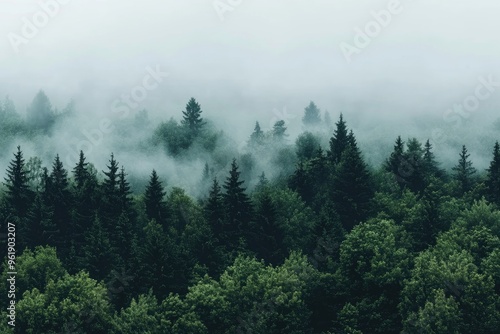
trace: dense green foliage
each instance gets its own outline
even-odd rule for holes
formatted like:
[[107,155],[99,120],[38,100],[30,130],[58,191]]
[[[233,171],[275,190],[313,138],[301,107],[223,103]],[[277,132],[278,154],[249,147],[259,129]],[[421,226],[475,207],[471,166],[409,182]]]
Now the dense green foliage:
[[[180,123],[174,120],[159,124],[146,143],[163,148],[171,159],[184,160],[193,152],[212,159],[199,171],[201,194],[190,194],[178,187],[167,187],[162,170],[153,170],[140,191],[132,191],[125,168],[119,164],[119,154],[111,154],[105,171],[97,172],[81,151],[76,165],[67,167],[55,152],[53,164],[45,168],[37,156],[26,160],[20,146],[12,156],[0,195],[0,228],[5,231],[7,222],[15,222],[17,229],[17,333],[298,333],[497,333],[500,325],[500,145],[496,143],[488,170],[476,171],[466,147],[457,148],[457,166],[443,171],[429,141],[423,144],[416,138],[396,139],[394,149],[383,166],[369,166],[342,114],[335,126],[322,124],[320,109],[312,102],[307,106],[303,120],[307,131],[290,144],[285,122],[279,119],[268,132],[257,123],[242,154],[223,148],[226,137],[201,117],[202,107],[193,99],[189,100]],[[7,98],[0,110],[0,128],[6,141],[19,126],[26,131],[49,131],[58,119],[43,92],[34,99],[25,124]],[[7,264],[2,265],[0,294],[7,295]],[[258,159],[269,158],[273,170],[256,170]],[[321,139],[328,130],[329,142]],[[7,331],[3,322],[0,330]]]

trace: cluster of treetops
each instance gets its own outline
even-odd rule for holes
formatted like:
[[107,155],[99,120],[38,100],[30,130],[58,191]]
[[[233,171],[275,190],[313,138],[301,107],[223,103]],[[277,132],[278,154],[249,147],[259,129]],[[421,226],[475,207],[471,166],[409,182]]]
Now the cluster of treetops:
[[[495,142],[490,167],[480,174],[475,168],[465,145],[457,154],[457,164],[450,172],[440,168],[429,141],[423,145],[416,139],[403,140],[399,136],[384,165],[377,169],[367,166],[354,135],[341,115],[333,130],[328,146],[323,150],[311,132],[298,138],[295,148],[299,162],[291,167],[292,172],[268,181],[264,173],[251,191],[247,190],[237,159],[233,159],[224,178],[211,178],[210,167],[200,172],[208,187],[205,195],[194,198],[180,188],[167,189],[154,169],[144,192],[132,193],[125,170],[112,153],[106,170],[99,174],[81,151],[77,165],[65,167],[57,154],[50,169],[41,167],[40,160],[30,159],[27,163],[19,146],[7,170],[0,202],[1,231],[7,231],[7,221],[16,224],[17,314],[16,333],[61,333],[78,330],[84,333],[487,333],[498,333],[500,322],[500,146]],[[204,135],[205,121],[199,104],[192,98],[187,105],[180,125],[184,134],[177,153],[188,148]],[[284,134],[284,122],[278,121],[268,135],[257,125],[247,148],[255,154],[276,148],[269,143]],[[322,123],[319,109],[312,103],[305,109],[304,124],[317,125]],[[0,285],[0,294],[7,295],[7,267],[4,263]],[[2,307],[2,319],[8,318]],[[168,140],[158,135],[156,141]]]

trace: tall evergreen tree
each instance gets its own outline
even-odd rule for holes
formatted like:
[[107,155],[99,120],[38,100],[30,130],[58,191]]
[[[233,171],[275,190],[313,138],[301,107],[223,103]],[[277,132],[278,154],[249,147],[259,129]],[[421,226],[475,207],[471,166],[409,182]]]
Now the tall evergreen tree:
[[155,219],[157,223],[161,224],[165,224],[166,214],[166,208],[164,200],[165,193],[162,183],[159,178],[155,170],[153,170],[151,175],[150,180],[146,188],[145,195],[146,214],[149,220]]
[[402,142],[401,136],[398,136],[395,143],[393,151],[390,156],[387,160],[385,164],[385,168],[387,171],[392,173],[397,178],[399,178],[399,171],[401,167],[401,162],[403,159],[405,148],[404,144],[405,144],[403,140]]
[[430,179],[432,177],[438,177],[436,178],[442,177],[443,173],[440,169],[439,166],[438,162],[436,161],[435,156],[432,150],[432,144],[431,144],[429,139],[428,139],[425,144],[424,148],[423,161],[423,165],[425,177],[426,179]]
[[409,188],[413,191],[417,193],[421,193],[425,189],[426,185],[425,174],[425,165],[423,159],[424,151],[420,142],[415,138],[411,138],[407,143],[407,150],[405,153],[404,160],[408,166],[406,170],[405,180],[407,181]]
[[110,232],[114,223],[119,216],[121,211],[120,195],[119,190],[119,168],[118,163],[115,159],[112,152],[109,162],[107,166],[108,170],[103,172],[105,177],[101,187],[102,189],[102,198],[101,215],[105,229]]
[[50,182],[46,186],[49,202],[53,210],[53,221],[56,228],[59,232],[58,236],[59,240],[58,243],[60,254],[64,256],[69,248],[69,238],[70,240],[72,225],[71,227],[70,211],[72,203],[67,173],[58,155],[56,155],[50,176]]
[[256,122],[254,130],[250,137],[250,141],[249,142],[250,146],[255,147],[262,145],[264,142],[264,133],[261,129],[259,122]]
[[452,169],[455,173],[454,178],[459,184],[460,190],[460,196],[467,192],[471,190],[473,185],[473,176],[476,172],[476,170],[473,166],[472,161],[469,160],[470,155],[465,145],[463,145],[459,160],[457,165]]
[[331,163],[334,165],[339,163],[342,157],[342,153],[345,151],[348,146],[348,133],[346,123],[343,118],[343,114],[341,112],[339,120],[336,124],[336,128],[333,135],[330,140],[330,150],[326,153]]
[[358,148],[354,136],[351,132],[346,139],[349,144],[342,155],[337,171],[334,176],[334,184],[332,192],[332,199],[336,210],[345,229],[349,231],[357,224],[363,221],[368,216],[370,201],[373,196],[373,191],[371,183],[371,176]]
[[226,217],[227,235],[227,240],[231,242],[237,242],[239,238],[243,236],[248,228],[248,225],[252,217],[252,206],[249,198],[245,192],[246,188],[242,187],[244,181],[240,179],[240,174],[236,160],[234,158],[231,165],[231,169],[224,185],[225,192],[223,195],[223,199]]
[[77,190],[81,190],[84,186],[86,181],[87,181],[89,176],[88,167],[88,163],[86,162],[86,158],[84,155],[83,151],[81,149],[79,156],[79,160],[77,164],[73,169],[73,174],[75,182],[75,186]]
[[200,106],[197,101],[192,97],[188,102],[186,106],[186,110],[182,112],[183,114],[183,118],[181,124],[188,129],[192,140],[200,134],[202,129],[205,124],[201,115],[202,111]]
[[126,213],[124,214],[130,215],[132,210],[132,200],[131,195],[132,193],[130,189],[130,185],[126,178],[126,174],[123,166],[122,166],[119,174],[118,185],[118,191],[120,202],[120,209],[121,213]]
[[488,198],[490,202],[500,205],[500,145],[498,141],[495,144],[493,152],[493,158],[490,163],[490,167],[487,169],[488,173],[486,183]]
[[[71,239],[74,245],[80,245],[84,243],[84,234],[91,226],[98,207],[98,196],[97,192],[98,188],[98,181],[95,175],[90,172],[90,166],[86,161],[83,151],[80,151],[79,161],[73,169],[73,180],[74,178],[73,192],[74,204],[72,213],[73,227]],[[81,256],[81,247],[76,247],[75,249]]]
[[272,130],[272,135],[274,140],[278,142],[282,142],[289,136],[286,132],[287,128],[285,125],[285,121],[284,120],[280,120],[276,122],[275,123]]
[[206,218],[210,225],[216,238],[220,239],[224,231],[224,225],[223,227],[224,219],[224,210],[221,189],[217,180],[217,178],[214,178],[207,202],[205,206],[205,214]]
[[304,125],[307,126],[317,126],[322,123],[321,122],[321,116],[319,108],[316,105],[312,100],[310,103],[305,109],[304,115],[302,120]]
[[5,179],[5,184],[7,188],[6,196],[7,204],[12,214],[20,219],[24,218],[27,213],[32,195],[31,191],[29,190],[27,173],[25,169],[25,161],[20,146],[18,146],[17,151],[14,155],[14,159],[11,161],[7,170],[7,176]]
[[51,104],[49,100],[44,91],[40,90],[35,97],[32,102],[27,111],[27,120],[30,125],[37,128],[47,131],[54,121],[54,112]]

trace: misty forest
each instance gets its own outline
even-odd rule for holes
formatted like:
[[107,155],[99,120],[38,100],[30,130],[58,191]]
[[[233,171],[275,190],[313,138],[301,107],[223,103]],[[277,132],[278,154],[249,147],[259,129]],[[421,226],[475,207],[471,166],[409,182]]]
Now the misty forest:
[[[53,107],[48,96],[40,90],[22,116],[11,99],[3,99],[0,109],[0,159],[6,162],[0,194],[0,221],[2,234],[10,223],[16,226],[16,333],[326,333],[498,333],[500,318],[500,146],[494,137],[483,142],[490,159],[485,168],[474,163],[467,141],[455,146],[454,164],[445,167],[430,138],[416,138],[404,132],[392,140],[381,163],[372,163],[349,123],[349,112],[330,114],[308,100],[300,114],[301,133],[291,136],[286,120],[276,119],[269,129],[255,121],[240,128],[250,128],[243,144],[231,138],[228,131],[214,122],[202,102],[193,97],[172,117],[151,118],[146,110],[137,111],[127,117],[112,119],[113,145],[103,165],[92,161],[91,149],[96,150],[107,133],[88,132],[86,144],[71,143],[60,153],[48,143],[60,141],[59,132],[74,117],[76,106],[72,102],[59,110]],[[6,239],[1,240],[3,264],[0,283],[2,299],[9,290]],[[11,331],[6,321],[0,322],[2,334]],[[2,319],[8,319],[6,308],[2,307]],[[135,167],[142,164],[153,167],[147,170]],[[30,142],[29,153],[23,148]]]

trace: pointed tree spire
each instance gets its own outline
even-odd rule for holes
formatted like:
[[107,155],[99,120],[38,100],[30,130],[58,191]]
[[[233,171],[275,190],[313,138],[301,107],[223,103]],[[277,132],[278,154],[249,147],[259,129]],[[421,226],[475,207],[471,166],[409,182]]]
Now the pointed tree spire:
[[192,97],[188,102],[186,106],[186,110],[182,112],[183,114],[183,118],[181,122],[182,125],[189,129],[190,134],[192,138],[193,138],[199,135],[202,129],[205,124],[201,115],[202,111],[200,106],[197,101]]
[[469,160],[470,155],[465,145],[463,145],[459,160],[457,165],[452,169],[455,173],[454,178],[459,184],[461,196],[472,189],[473,181],[472,177],[476,173],[476,169],[473,166],[472,161]]
[[442,172],[439,168],[439,164],[436,160],[435,156],[432,150],[432,143],[431,145],[429,138],[424,145],[423,165],[425,177],[428,179],[431,177],[441,177],[443,173]]
[[332,137],[330,140],[330,149],[328,152],[328,156],[331,163],[336,164],[340,162],[342,154],[348,145],[348,133],[346,124],[343,118],[343,114],[341,112],[339,120],[336,124],[336,128]]
[[88,165],[86,161],[86,157],[85,157],[83,152],[81,149],[79,156],[79,160],[77,164],[73,169],[73,173],[75,182],[76,189],[82,189],[89,176],[89,173],[87,169]]
[[307,126],[317,126],[322,123],[321,122],[321,114],[320,110],[313,101],[310,101],[309,105],[306,107],[304,111],[304,115],[302,119],[304,125]]
[[127,174],[126,175],[123,165],[120,170],[119,176],[118,187],[121,209],[122,213],[126,213],[130,211],[132,206],[132,200],[130,196],[131,194],[130,185],[126,178]]
[[249,143],[250,143],[251,146],[258,146],[263,144],[264,140],[264,133],[261,129],[259,122],[256,122],[253,133],[251,134]]
[[490,163],[490,167],[487,169],[488,173],[487,177],[486,184],[488,195],[488,199],[492,202],[500,205],[500,145],[498,141],[495,144],[493,152],[493,158]]
[[275,123],[272,130],[272,135],[274,139],[278,142],[283,142],[288,136],[287,132],[286,134],[287,127],[285,126],[285,122],[284,120],[280,120],[276,122]]
[[244,181],[240,179],[240,174],[236,159],[232,160],[231,169],[224,185],[225,192],[223,196],[225,210],[226,214],[228,233],[229,233],[228,237],[233,241],[237,241],[238,239],[246,228],[251,218],[252,205],[249,198],[245,192],[246,189],[242,186]]
[[153,219],[160,224],[164,224],[165,222],[166,215],[164,197],[166,193],[160,180],[155,170],[153,170],[151,175],[150,180],[146,188],[145,195],[146,214],[149,220]]
[[332,199],[336,210],[345,229],[349,231],[357,224],[363,221],[367,216],[369,211],[370,201],[373,196],[373,191],[371,183],[371,177],[366,164],[356,143],[355,137],[351,132],[348,136],[348,145],[345,150],[339,163],[338,168],[334,176],[332,194]]
[[205,215],[211,227],[216,238],[220,239],[224,230],[223,225],[224,212],[222,195],[221,188],[216,177],[215,179],[214,177],[207,202],[205,206]]
[[63,254],[69,250],[69,242],[71,231],[71,219],[70,212],[72,201],[71,193],[69,187],[68,174],[61,161],[59,155],[56,155],[50,176],[50,182],[46,184],[46,189],[48,196],[48,200],[53,210],[53,220],[55,227],[59,232],[57,235],[57,243],[59,254],[64,258],[65,254]]
[[16,217],[23,218],[27,214],[27,210],[29,206],[31,194],[29,190],[27,173],[25,167],[25,161],[20,146],[18,146],[17,151],[14,155],[14,159],[11,161],[7,170],[7,177],[5,178],[7,190],[6,197],[8,205],[12,212]]

